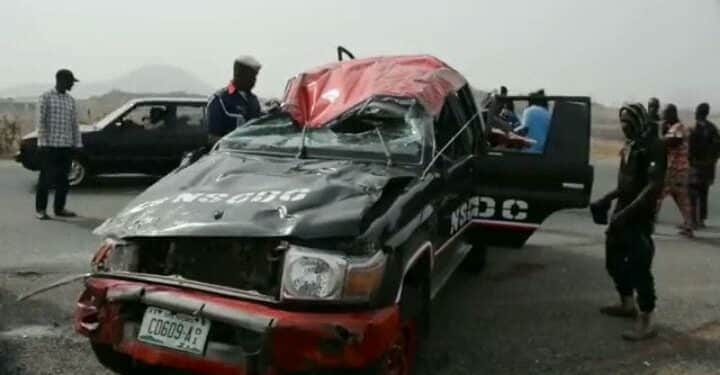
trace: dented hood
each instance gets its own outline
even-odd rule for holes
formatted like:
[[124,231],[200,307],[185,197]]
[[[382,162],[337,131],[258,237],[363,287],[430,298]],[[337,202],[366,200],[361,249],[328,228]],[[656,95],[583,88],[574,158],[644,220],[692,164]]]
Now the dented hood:
[[347,161],[309,160],[261,157],[236,153],[217,152],[203,158],[191,166],[168,175],[139,196],[117,215],[107,220],[95,230],[96,235],[122,238],[127,237],[165,236],[226,237],[294,237],[307,239],[324,237],[355,236],[362,233],[363,218],[380,197],[384,187],[393,178],[410,178],[417,175],[415,170],[405,168]]

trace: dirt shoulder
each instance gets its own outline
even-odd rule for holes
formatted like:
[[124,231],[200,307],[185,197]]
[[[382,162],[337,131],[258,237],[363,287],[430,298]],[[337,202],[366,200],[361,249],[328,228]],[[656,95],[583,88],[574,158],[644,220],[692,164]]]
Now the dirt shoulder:
[[591,141],[591,159],[594,160],[617,159],[623,144],[621,141],[592,138]]

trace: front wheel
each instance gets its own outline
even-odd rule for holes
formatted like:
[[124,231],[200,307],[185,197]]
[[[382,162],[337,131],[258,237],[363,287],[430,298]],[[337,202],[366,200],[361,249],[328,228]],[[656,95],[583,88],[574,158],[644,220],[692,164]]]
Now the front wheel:
[[413,375],[414,367],[418,350],[420,345],[421,332],[429,330],[429,312],[430,304],[429,281],[424,278],[416,278],[407,280],[403,287],[403,291],[399,306],[401,317],[400,328],[389,351],[384,357],[379,367],[378,375]]
[[412,367],[415,355],[412,345],[413,336],[415,335],[414,328],[406,327],[399,332],[390,350],[385,356],[378,372],[379,375],[411,375],[413,371]]
[[68,176],[68,182],[70,186],[78,186],[86,182],[89,174],[88,170],[84,162],[77,158],[73,158]]

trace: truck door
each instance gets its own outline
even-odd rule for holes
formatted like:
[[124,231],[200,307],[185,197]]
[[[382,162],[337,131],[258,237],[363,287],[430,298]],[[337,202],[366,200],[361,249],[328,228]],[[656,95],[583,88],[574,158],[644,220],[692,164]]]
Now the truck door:
[[[474,190],[480,205],[476,216],[473,220],[488,245],[522,247],[528,239],[551,214],[562,209],[586,207],[589,203],[593,180],[593,168],[590,164],[590,144],[591,100],[587,97],[555,97],[541,97],[547,101],[547,108],[550,113],[550,122],[544,147],[539,150],[513,150],[500,147],[479,149],[475,173]],[[537,103],[537,97],[506,97],[505,100],[512,101],[518,118],[522,119],[529,102]],[[475,105],[473,101],[464,100],[466,106]],[[526,121],[532,126],[532,121]],[[489,129],[484,129],[485,135]]]
[[451,94],[447,96],[442,112],[435,123],[434,139],[439,158],[436,165],[440,173],[440,186],[433,198],[435,207],[437,207],[437,232],[438,238],[434,239],[434,268],[431,291],[433,296],[440,289],[470,250],[471,246],[465,235],[472,223],[471,213],[474,207],[472,199],[473,192],[472,185],[474,176],[473,169],[476,156],[473,151],[476,142],[472,127],[466,125],[470,119],[460,106],[458,94]]

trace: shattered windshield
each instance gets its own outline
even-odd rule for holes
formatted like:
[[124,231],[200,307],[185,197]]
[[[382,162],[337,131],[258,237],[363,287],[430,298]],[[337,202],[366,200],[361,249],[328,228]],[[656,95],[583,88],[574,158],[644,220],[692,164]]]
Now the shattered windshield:
[[387,102],[371,102],[362,108],[335,121],[321,128],[306,128],[304,136],[302,127],[295,123],[289,114],[283,113],[263,118],[240,127],[222,140],[221,148],[250,152],[280,153],[300,156],[302,147],[306,157],[337,157],[351,159],[367,159],[388,160],[388,156],[393,161],[416,163],[421,162],[424,140],[424,127],[427,121],[432,122],[432,118],[418,105],[405,105]]

